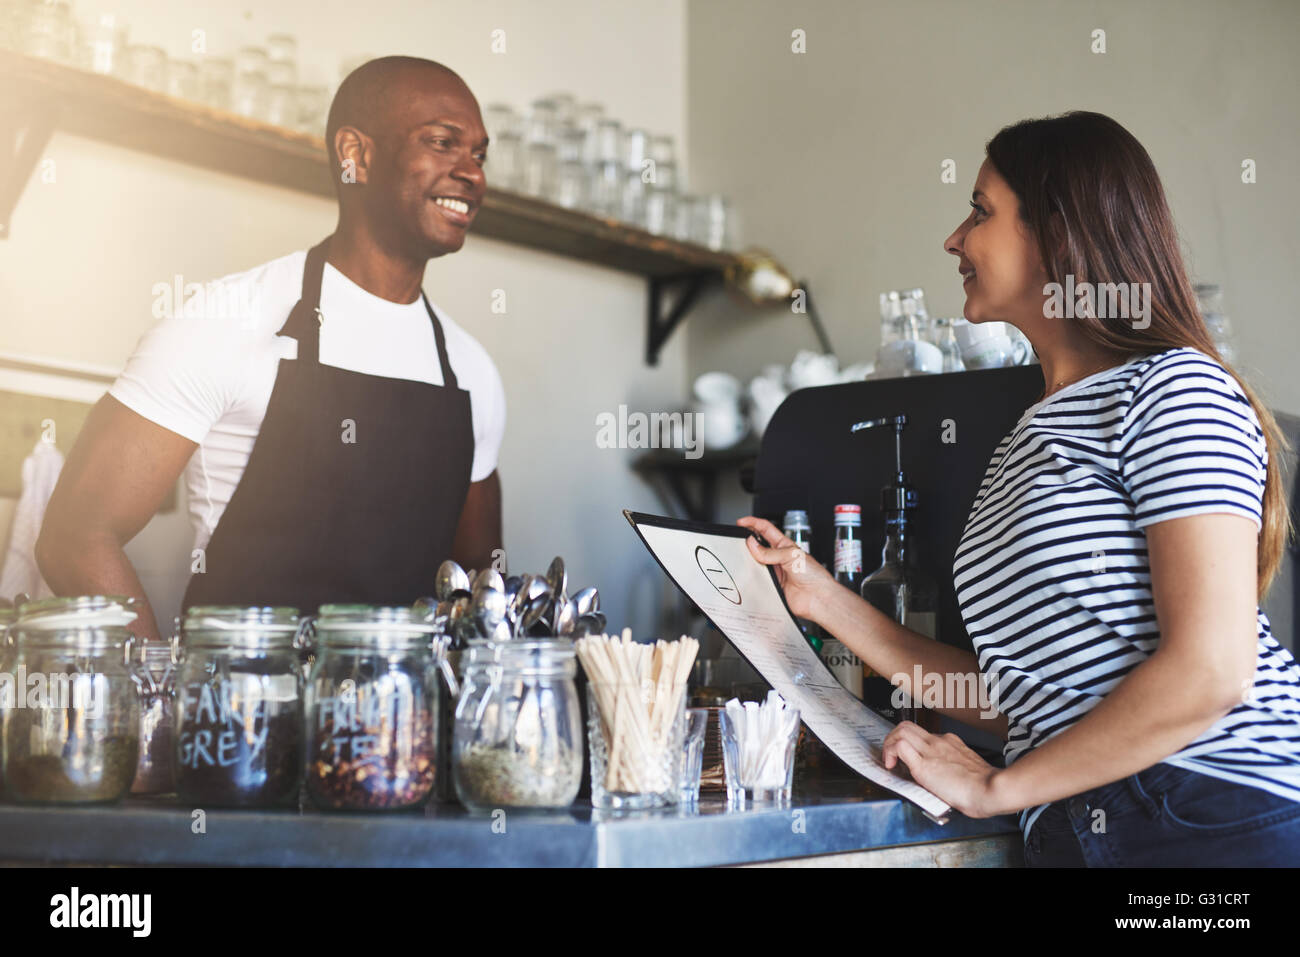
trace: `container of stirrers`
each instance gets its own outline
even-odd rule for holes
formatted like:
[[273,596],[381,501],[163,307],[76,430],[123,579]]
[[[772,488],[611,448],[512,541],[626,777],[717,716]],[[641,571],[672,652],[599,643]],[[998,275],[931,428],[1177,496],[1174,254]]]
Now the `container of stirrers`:
[[686,685],[699,643],[686,636],[675,642],[637,643],[626,629],[622,637],[590,636],[576,642],[577,652],[588,679],[588,739],[591,773],[591,800],[594,807],[619,810],[636,810],[677,804],[686,722]]

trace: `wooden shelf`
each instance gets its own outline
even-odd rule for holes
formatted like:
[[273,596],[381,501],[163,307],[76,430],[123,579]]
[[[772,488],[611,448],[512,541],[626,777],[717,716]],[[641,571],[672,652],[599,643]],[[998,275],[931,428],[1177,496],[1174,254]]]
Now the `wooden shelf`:
[[[322,139],[136,87],[120,80],[0,49],[0,217],[0,236],[6,235],[10,215],[50,133],[54,129],[245,178],[333,199],[335,194]],[[657,279],[719,277],[737,257],[655,235],[620,222],[560,207],[523,195],[490,188],[473,226],[473,233]],[[26,128],[25,142],[15,151],[18,129]]]

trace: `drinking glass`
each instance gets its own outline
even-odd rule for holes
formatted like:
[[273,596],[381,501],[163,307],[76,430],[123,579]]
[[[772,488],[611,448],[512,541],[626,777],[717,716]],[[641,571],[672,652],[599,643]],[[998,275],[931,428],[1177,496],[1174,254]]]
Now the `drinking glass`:
[[113,14],[108,13],[100,15],[88,34],[84,67],[89,71],[104,75],[120,75],[123,71],[123,61],[127,44],[127,29],[123,20]]
[[685,694],[679,699],[669,724],[657,733],[632,719],[632,711],[646,709],[640,684],[588,681],[588,737],[592,807],[622,810],[637,810],[675,805],[679,801],[686,723]]
[[497,102],[488,104],[484,110],[483,116],[486,129],[491,141],[494,145],[500,136],[507,134],[519,134],[521,130],[521,119],[510,104]]
[[766,763],[759,769],[760,777],[746,778],[742,760],[745,744],[725,710],[719,713],[729,808],[739,810],[758,804],[787,806],[791,801],[794,758],[798,736],[799,721],[795,721],[791,732],[780,751],[775,752],[777,764]]
[[239,50],[236,57],[232,93],[232,103],[234,112],[256,119],[266,121],[269,110],[270,87],[269,74],[269,55],[264,47],[244,47]]
[[298,85],[295,92],[296,121],[293,125],[300,130],[323,138],[325,134],[329,96],[328,90],[321,84]]
[[709,724],[709,710],[702,708],[687,709],[684,736],[683,759],[680,778],[680,792],[679,803],[686,806],[697,805],[699,800],[706,730]]
[[486,167],[487,176],[493,187],[513,191],[521,191],[523,183],[524,161],[524,144],[521,136],[513,132],[504,132],[494,137],[488,151]]
[[555,145],[550,142],[535,141],[528,143],[525,151],[522,188],[525,193],[549,201],[554,200],[556,193],[557,156]]
[[201,101],[218,109],[231,110],[234,69],[233,60],[227,57],[217,57],[205,56],[199,65],[199,93]]
[[135,85],[159,92],[167,92],[167,59],[165,51],[160,47],[145,45],[130,45],[126,52],[126,79]]
[[75,56],[76,23],[72,18],[69,5],[61,0],[40,0],[30,9],[27,24],[25,47],[28,54],[70,64]]
[[268,37],[266,45],[270,67],[269,72],[271,83],[293,86],[298,82],[297,59],[297,40],[293,35],[285,33],[277,33]]

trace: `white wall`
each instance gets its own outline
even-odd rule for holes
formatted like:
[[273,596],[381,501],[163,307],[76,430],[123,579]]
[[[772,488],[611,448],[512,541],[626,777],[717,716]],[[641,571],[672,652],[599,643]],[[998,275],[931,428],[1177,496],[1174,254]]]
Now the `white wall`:
[[[795,272],[808,277],[832,340],[845,362],[872,358],[879,340],[878,293],[920,284],[938,315],[959,315],[964,300],[954,258],[942,251],[943,240],[968,213],[967,202],[988,138],[1013,121],[1081,108],[1107,113],[1126,126],[1149,149],[1167,191],[1194,281],[1220,282],[1238,337],[1241,368],[1275,408],[1300,413],[1300,378],[1293,370],[1300,348],[1295,316],[1295,264],[1300,255],[1300,131],[1293,102],[1300,85],[1300,5],[1293,0],[1090,0],[913,0],[907,3],[836,0],[692,0],[687,9],[689,118],[694,188],[729,191],[741,210],[747,240],[769,247]],[[719,301],[689,322],[691,373],[718,367],[745,376],[816,344],[807,322],[778,311],[756,315]],[[949,157],[957,162],[957,184],[940,183],[940,163]],[[1241,159],[1257,160],[1258,183],[1241,184]],[[1091,31],[1106,30],[1107,53],[1090,53]],[[791,31],[806,31],[807,53],[791,53]]]
[[[672,408],[685,391],[684,336],[669,344],[657,369],[643,367],[645,282],[629,275],[472,236],[461,253],[430,265],[424,286],[428,295],[481,341],[493,355],[505,381],[509,420],[500,467],[504,489],[506,546],[512,570],[542,570],[556,552],[568,559],[571,581],[599,586],[612,625],[649,634],[664,585],[663,577],[620,516],[623,507],[657,510],[654,494],[627,467],[633,452],[596,448],[596,414],[627,402],[635,408]],[[314,243],[334,227],[334,203],[56,133],[45,155],[57,162],[55,184],[32,182],[14,214],[11,238],[0,243],[0,295],[4,351],[120,368],[150,319],[151,286],[178,273],[196,281],[240,270]],[[684,8],[682,0],[650,5],[608,4],[590,0],[461,4],[383,0],[365,4],[262,0],[249,10],[212,2],[160,5],[143,0],[76,4],[79,17],[112,8],[127,17],[134,39],[184,54],[194,28],[207,30],[210,52],[220,54],[279,29],[296,33],[307,72],[334,85],[339,61],[361,54],[407,53],[438,59],[460,72],[484,104],[501,98],[519,105],[557,89],[604,102],[612,116],[684,139]],[[182,512],[156,518],[128,548],[161,617],[172,615],[187,576],[190,532]],[[492,315],[488,297],[499,287],[507,292],[508,314]],[[506,30],[506,55],[490,52],[490,31]],[[0,510],[7,526],[9,501]]]

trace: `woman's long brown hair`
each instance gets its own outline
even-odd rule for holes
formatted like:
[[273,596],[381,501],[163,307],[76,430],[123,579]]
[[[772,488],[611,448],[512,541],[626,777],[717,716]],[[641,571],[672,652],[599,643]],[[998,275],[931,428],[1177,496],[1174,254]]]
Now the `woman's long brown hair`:
[[1202,318],[1185,267],[1165,193],[1150,156],[1134,136],[1113,119],[1099,113],[1078,111],[1054,117],[1026,120],[1002,129],[986,146],[988,159],[1018,196],[1022,221],[1033,231],[1049,278],[1064,287],[1066,275],[1073,275],[1075,284],[1150,282],[1150,326],[1136,330],[1131,320],[1117,316],[1077,318],[1085,335],[1097,344],[1124,352],[1149,354],[1180,347],[1192,347],[1221,363],[1240,384],[1263,428],[1269,454],[1258,547],[1257,584],[1261,600],[1277,571],[1291,528],[1278,462],[1289,446],[1274,418],[1247,383],[1222,359]]

